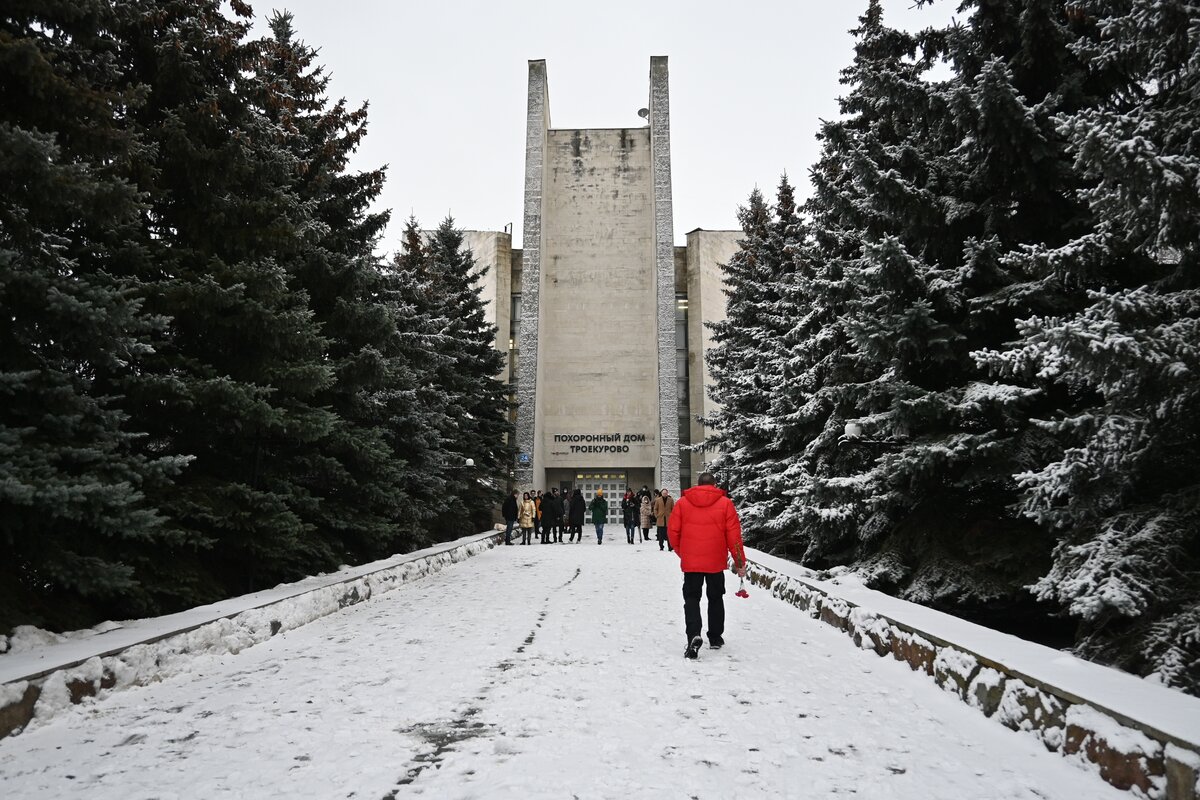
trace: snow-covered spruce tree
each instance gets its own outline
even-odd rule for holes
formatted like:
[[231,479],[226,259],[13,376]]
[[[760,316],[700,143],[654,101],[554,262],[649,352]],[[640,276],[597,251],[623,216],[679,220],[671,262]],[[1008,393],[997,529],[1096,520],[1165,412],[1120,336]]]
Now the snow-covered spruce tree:
[[704,422],[710,430],[705,446],[723,450],[712,465],[738,504],[747,541],[763,546],[774,540],[779,513],[786,503],[780,457],[787,452],[780,438],[776,404],[785,375],[784,337],[792,327],[795,312],[788,303],[795,295],[788,292],[795,270],[795,253],[803,236],[792,187],[785,174],[778,187],[774,208],[768,207],[759,190],[754,190],[741,214],[745,238],[740,241],[740,249],[724,268],[729,312],[725,321],[711,325],[717,345],[706,355],[714,376],[713,398],[721,404],[718,411]]
[[798,393],[801,405],[808,400],[803,391],[797,392],[801,380],[792,346],[797,341],[794,334],[798,321],[804,319],[812,309],[806,247],[807,230],[798,213],[793,186],[785,173],[779,183],[765,245],[774,265],[774,276],[764,288],[760,309],[763,339],[760,343],[759,365],[765,384],[767,407],[760,429],[772,434],[762,451],[761,468],[746,486],[745,497],[739,497],[740,507],[753,510],[752,525],[747,529],[750,543],[765,548],[775,548],[790,541],[790,520],[786,513],[797,475],[795,454],[804,448],[803,435],[794,423]]
[[133,447],[137,431],[108,389],[111,376],[138,369],[164,324],[143,311],[131,275],[147,256],[137,242],[139,202],[127,170],[141,154],[142,143],[122,122],[124,110],[140,102],[139,90],[118,69],[112,35],[115,13],[111,3],[84,1],[6,3],[0,15],[0,631],[20,622],[60,628],[85,624],[107,615],[134,614],[144,607],[137,573],[124,556],[131,547],[152,548],[172,540],[172,532],[144,498],[144,487],[166,481],[183,460],[163,455],[143,456]]
[[387,395],[399,390],[385,356],[397,336],[396,319],[382,294],[384,278],[373,251],[389,214],[366,211],[383,187],[384,171],[348,172],[347,161],[366,134],[367,106],[348,111],[344,100],[332,104],[327,97],[328,78],[313,49],[295,37],[292,14],[276,12],[269,21],[273,36],[263,43],[258,69],[264,112],[281,130],[284,144],[297,162],[294,191],[312,216],[312,223],[304,233],[298,260],[290,269],[292,285],[304,291],[327,346],[323,358],[332,367],[335,380],[315,396],[314,402],[336,414],[327,433],[314,443],[300,443],[291,458],[306,489],[319,501],[308,518],[344,562],[358,563],[408,549],[411,539],[400,536],[395,521],[407,499],[403,461],[388,444]]
[[319,405],[334,380],[333,367],[323,359],[328,347],[315,322],[306,293],[294,286],[295,272],[305,260],[307,235],[316,226],[311,201],[300,197],[295,178],[301,167],[282,124],[268,118],[261,108],[265,92],[256,73],[263,45],[246,40],[250,8],[235,0],[231,19],[216,0],[130,1],[124,53],[135,78],[147,86],[147,102],[129,116],[153,150],[138,187],[146,196],[144,243],[152,255],[144,289],[149,310],[171,318],[169,339],[127,384],[127,408],[140,428],[148,431],[147,450],[194,458],[172,488],[149,496],[187,538],[190,546],[152,557],[145,566],[159,577],[155,587],[168,605],[190,605],[338,566],[340,555],[313,524],[320,501],[311,491],[310,463],[296,454],[323,441],[336,421],[333,413]]
[[1200,694],[1200,448],[1200,223],[1200,8],[1191,3],[1130,0],[1123,2],[1080,2],[1070,5],[1072,20],[1086,31],[1073,48],[1092,68],[1093,80],[1122,76],[1125,81],[1098,106],[1069,110],[1056,119],[1088,184],[1078,193],[1097,219],[1094,229],[1061,245],[1033,253],[1041,270],[1087,286],[1106,274],[1119,278],[1090,292],[1088,308],[1073,314],[1049,314],[1025,318],[1015,346],[978,352],[979,361],[1008,377],[1043,382],[1047,392],[1068,392],[1072,402],[1045,415],[1039,424],[1058,445],[1052,457],[1020,475],[1022,511],[1056,534],[1053,567],[1034,587],[1040,597],[1061,602],[1081,621],[1078,651]]
[[896,212],[916,193],[922,159],[907,137],[926,114],[928,90],[922,78],[928,64],[916,60],[917,44],[913,37],[883,25],[881,3],[871,2],[855,31],[855,57],[840,79],[850,90],[840,101],[842,117],[821,126],[822,156],[811,171],[814,193],[803,209],[812,236],[796,253],[797,267],[789,293],[795,321],[786,338],[788,379],[780,385],[775,412],[789,452],[785,462],[787,506],[776,521],[776,549],[796,551],[803,562],[816,566],[851,562],[860,551],[859,538],[871,513],[862,493],[878,451],[840,441],[845,421],[887,409],[875,382],[885,370],[864,357],[847,324],[859,320],[849,312],[860,302],[860,283],[850,276],[859,266],[866,243],[903,228]]
[[[451,427],[446,431],[444,475],[448,490],[442,501],[445,511],[435,532],[439,540],[474,533],[491,527],[493,511],[503,499],[507,473],[514,456],[506,440],[511,440],[512,428],[509,418],[508,388],[500,378],[505,362],[503,354],[495,348],[497,329],[486,321],[480,281],[487,268],[478,268],[471,251],[465,246],[463,233],[448,216],[430,236],[427,249],[430,297],[443,319],[441,354],[449,358],[441,363],[436,384],[445,407],[451,414]],[[474,467],[464,467],[467,458],[474,462]]]
[[452,348],[446,333],[447,324],[434,292],[425,237],[415,217],[406,221],[401,248],[385,269],[384,297],[397,329],[397,336],[385,352],[391,389],[383,397],[390,446],[400,459],[401,477],[408,500],[399,508],[395,524],[408,541],[420,546],[453,537],[441,525],[451,515],[464,516],[450,504],[451,480],[462,481],[461,475],[450,476],[449,465],[464,469],[465,460],[475,456],[450,453],[457,419],[462,416],[462,409],[448,403],[438,377],[453,368]]
[[876,400],[887,400],[867,427],[869,435],[886,441],[866,488],[875,519],[867,523],[883,535],[862,552],[881,582],[892,582],[910,599],[957,607],[986,618],[1043,616],[1023,589],[1046,568],[1049,542],[1013,510],[1017,488],[1012,475],[1030,467],[1048,448],[1047,438],[1027,417],[1062,400],[1029,387],[1001,382],[975,362],[970,352],[1010,340],[1019,316],[1080,305],[1079,288],[1027,268],[1031,248],[1055,247],[1088,229],[1088,215],[1074,195],[1080,185],[1053,117],[1094,103],[1098,87],[1069,46],[1075,35],[1062,5],[1046,0],[1016,0],[1005,3],[963,3],[967,24],[921,37],[925,57],[946,56],[954,72],[948,81],[930,84],[925,116],[916,120],[907,145],[926,162],[902,188],[892,164],[859,163],[880,197],[902,197],[910,186],[912,202],[887,209],[899,225],[870,243],[854,273],[861,297],[846,320],[863,355],[881,369]]
[[[967,24],[913,36],[885,28],[873,3],[857,31],[856,61],[844,78],[854,87],[844,104],[846,119],[824,126],[825,153],[814,173],[817,191],[809,206],[814,237],[815,299],[829,293],[839,319],[825,334],[825,371],[811,405],[827,422],[807,449],[793,513],[808,544],[809,563],[859,563],[875,583],[915,599],[978,613],[1031,611],[1032,600],[1021,589],[1045,568],[1049,545],[1010,508],[1017,493],[1011,474],[1029,466],[1046,447],[1046,436],[1024,420],[1040,399],[1030,387],[1002,385],[972,360],[970,351],[1011,339],[1016,317],[1041,309],[1068,308],[1081,297],[1076,288],[1029,278],[1012,258],[1043,242],[1059,244],[1086,228],[1087,212],[1073,197],[1079,184],[1052,116],[1090,102],[1084,68],[1070,50],[1070,21],[1054,2],[976,3]],[[847,418],[863,425],[865,442],[837,441]],[[927,68],[944,56],[954,71],[946,81],[931,81]]]
[[718,408],[703,421],[708,430],[705,447],[719,451],[711,466],[738,504],[747,536],[770,517],[761,479],[765,473],[761,465],[768,457],[766,450],[774,437],[774,422],[769,418],[770,394],[778,382],[772,371],[780,366],[767,355],[772,345],[767,334],[767,307],[778,298],[778,253],[771,251],[772,213],[757,187],[750,194],[747,205],[737,211],[743,234],[738,250],[723,267],[724,292],[726,296],[726,319],[709,324],[714,345],[705,354],[713,383],[710,396]]

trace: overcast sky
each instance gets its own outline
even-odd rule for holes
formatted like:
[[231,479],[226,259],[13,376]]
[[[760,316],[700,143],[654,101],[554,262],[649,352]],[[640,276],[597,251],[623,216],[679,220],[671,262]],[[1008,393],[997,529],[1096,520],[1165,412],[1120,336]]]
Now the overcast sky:
[[[379,205],[393,210],[393,220],[381,247],[396,250],[403,219],[414,213],[423,227],[433,227],[450,212],[462,229],[499,230],[511,222],[516,246],[521,234],[528,60],[546,59],[552,128],[641,127],[637,111],[648,104],[649,58],[656,54],[669,56],[674,217],[677,244],[689,229],[736,229],[736,210],[756,185],[770,193],[786,170],[803,198],[808,192],[808,167],[816,160],[818,120],[837,115],[838,73],[852,58],[852,29],[867,0],[723,0],[613,0],[588,4],[563,0],[433,0],[422,2],[383,0],[255,0],[260,33],[272,9],[291,10],[301,39],[320,50],[322,62],[332,75],[331,95],[370,104],[369,132],[353,166],[363,169],[387,163],[388,180]],[[920,28],[948,20],[958,2],[939,1],[932,9],[912,9],[913,0],[885,0],[886,21],[899,27]]]

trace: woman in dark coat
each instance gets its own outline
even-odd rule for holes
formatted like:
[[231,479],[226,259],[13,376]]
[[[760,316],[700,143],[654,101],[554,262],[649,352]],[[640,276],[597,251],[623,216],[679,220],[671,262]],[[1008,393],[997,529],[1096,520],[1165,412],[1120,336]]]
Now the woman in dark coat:
[[563,511],[563,503],[556,487],[544,496],[542,505],[543,515],[543,526],[549,533],[549,538],[552,543],[562,543]]
[[569,511],[570,537],[569,541],[582,541],[582,527],[584,523],[586,505],[580,489],[576,488],[573,492],[570,501]]
[[621,508],[623,523],[626,533],[628,544],[634,544],[636,539],[639,520],[639,502],[631,490],[627,489],[621,501]]
[[514,525],[516,524],[519,516],[519,504],[516,490],[514,491],[506,498],[502,506],[502,513],[506,523],[505,540],[505,545],[512,545],[512,533]]

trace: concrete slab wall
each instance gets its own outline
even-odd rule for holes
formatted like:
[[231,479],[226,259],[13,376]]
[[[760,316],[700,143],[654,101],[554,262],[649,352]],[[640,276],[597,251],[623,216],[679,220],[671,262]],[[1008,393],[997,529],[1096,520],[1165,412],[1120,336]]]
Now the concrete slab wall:
[[655,466],[658,452],[658,405],[655,282],[654,203],[649,130],[645,128],[549,130],[546,141],[543,201],[539,339],[539,469],[622,469]]
[[126,623],[115,630],[37,650],[35,661],[21,654],[7,655],[0,663],[0,738],[18,733],[36,716],[46,720],[62,708],[59,702],[46,703],[41,695],[68,696],[73,705],[97,694],[155,682],[178,670],[178,665],[201,653],[234,653],[395,588],[494,547],[503,540],[503,533],[489,531],[407,554],[265,590],[170,615]]
[[[817,580],[810,570],[746,547],[749,583],[844,633],[859,647],[906,663],[956,698],[1010,729],[1036,737],[1050,752],[1057,752],[1135,797],[1157,800],[1196,800],[1200,794],[1200,728],[1196,724],[1199,699],[1096,664],[1080,661],[1058,651],[1011,637],[921,606],[864,589]],[[866,599],[872,606],[859,604],[849,597]]]
[[506,378],[510,371],[507,362],[510,325],[512,284],[512,257],[511,234],[505,232],[487,231],[464,231],[464,243],[472,252],[477,266],[488,269],[480,281],[486,321],[497,328],[495,348],[506,356],[506,365],[500,377]]

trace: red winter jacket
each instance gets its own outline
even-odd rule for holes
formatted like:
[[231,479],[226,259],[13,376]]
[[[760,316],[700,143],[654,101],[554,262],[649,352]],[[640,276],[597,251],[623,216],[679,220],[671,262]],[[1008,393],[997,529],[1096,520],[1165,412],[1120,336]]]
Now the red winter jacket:
[[679,554],[682,572],[721,573],[727,567],[727,554],[731,555],[736,566],[745,562],[739,517],[732,502],[721,489],[711,485],[699,485],[685,491],[674,507],[668,521],[668,536],[671,546]]

